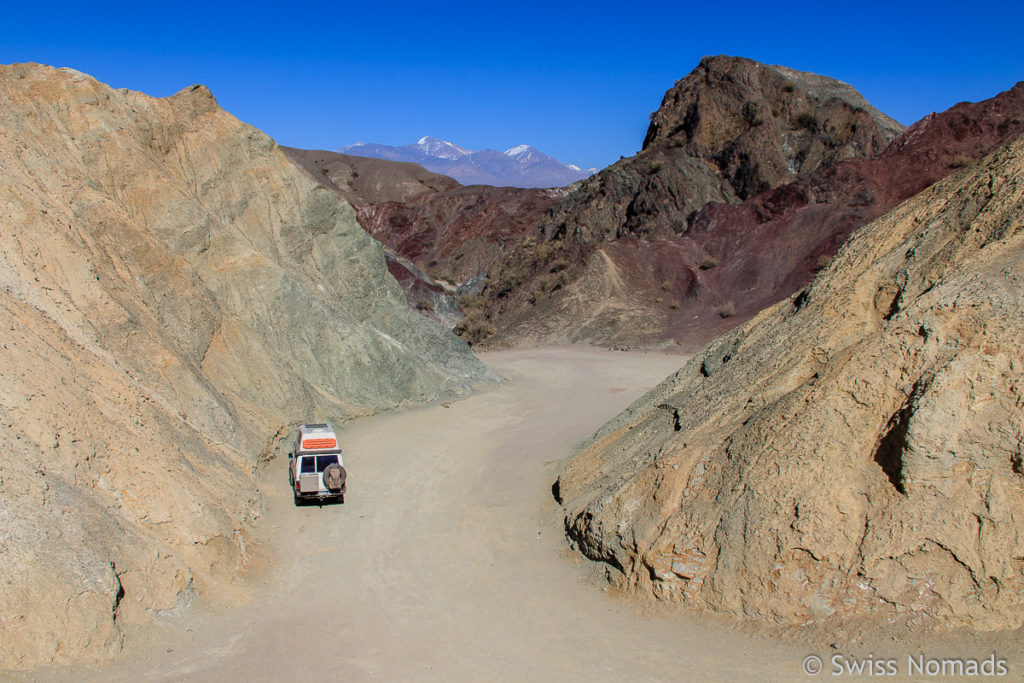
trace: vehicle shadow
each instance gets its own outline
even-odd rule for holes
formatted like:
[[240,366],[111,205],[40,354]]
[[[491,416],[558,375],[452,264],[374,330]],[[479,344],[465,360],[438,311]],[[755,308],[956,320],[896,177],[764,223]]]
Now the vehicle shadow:
[[340,497],[327,499],[311,499],[293,498],[294,506],[297,507],[314,507],[322,508],[325,506],[331,507],[339,505],[344,505],[345,501],[345,495],[341,495]]

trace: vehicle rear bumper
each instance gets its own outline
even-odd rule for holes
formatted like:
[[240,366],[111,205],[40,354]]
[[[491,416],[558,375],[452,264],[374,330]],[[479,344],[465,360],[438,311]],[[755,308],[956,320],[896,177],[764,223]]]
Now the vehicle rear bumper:
[[295,498],[306,500],[319,499],[339,499],[346,493],[346,489],[344,488],[337,492],[331,491],[310,492],[302,493],[304,492],[295,491]]

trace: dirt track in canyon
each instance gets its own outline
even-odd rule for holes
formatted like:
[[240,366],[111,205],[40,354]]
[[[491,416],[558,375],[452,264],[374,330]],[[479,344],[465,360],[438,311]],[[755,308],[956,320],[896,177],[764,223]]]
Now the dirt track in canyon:
[[[183,614],[128,641],[123,658],[111,664],[34,672],[43,679],[194,681],[345,680],[789,680],[804,678],[800,664],[813,647],[750,635],[748,630],[663,607],[637,604],[615,594],[602,579],[599,568],[568,551],[550,486],[573,446],[684,362],[681,356],[566,349],[486,353],[483,360],[509,380],[503,387],[458,402],[390,412],[341,425],[350,492],[344,505],[294,507],[287,484],[286,457],[276,457],[260,474],[266,510],[249,542],[254,568],[237,596],[200,600]],[[827,641],[818,654],[829,655]]]

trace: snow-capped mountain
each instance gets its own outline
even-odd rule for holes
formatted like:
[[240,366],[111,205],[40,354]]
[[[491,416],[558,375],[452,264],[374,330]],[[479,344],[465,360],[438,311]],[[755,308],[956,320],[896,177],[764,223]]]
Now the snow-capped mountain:
[[336,150],[344,154],[416,163],[431,171],[449,176],[464,184],[477,184],[522,187],[561,187],[593,175],[598,169],[583,169],[574,165],[566,165],[528,145],[519,145],[502,152],[491,149],[476,151],[466,149],[451,142],[425,136],[414,144],[399,147],[361,142]]
[[429,136],[425,136],[416,143],[415,147],[428,156],[435,157],[440,159],[453,160],[472,154],[472,151],[466,149],[447,141],[443,141]]

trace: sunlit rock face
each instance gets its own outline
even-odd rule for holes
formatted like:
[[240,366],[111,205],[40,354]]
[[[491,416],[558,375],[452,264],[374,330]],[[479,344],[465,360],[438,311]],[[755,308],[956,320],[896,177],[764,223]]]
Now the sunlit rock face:
[[631,590],[707,610],[795,624],[853,615],[922,613],[942,625],[968,625],[982,630],[1020,627],[1024,586],[1024,468],[1024,351],[1024,137],[959,171],[857,231],[809,286],[704,347],[689,363],[605,427],[571,460],[554,489],[565,505],[567,535],[586,556],[608,563],[614,580]]
[[126,627],[187,606],[195,593],[216,585],[220,593],[244,565],[243,530],[261,511],[253,471],[275,435],[287,425],[315,418],[344,419],[403,404],[466,394],[477,384],[497,381],[450,332],[409,310],[398,284],[388,275],[380,246],[359,227],[348,204],[297,169],[270,138],[221,110],[208,89],[197,85],[163,100],[108,87],[77,71],[26,64],[0,67],[0,400],[0,635],[0,666],[22,667],[82,656],[105,656],[120,649]]

